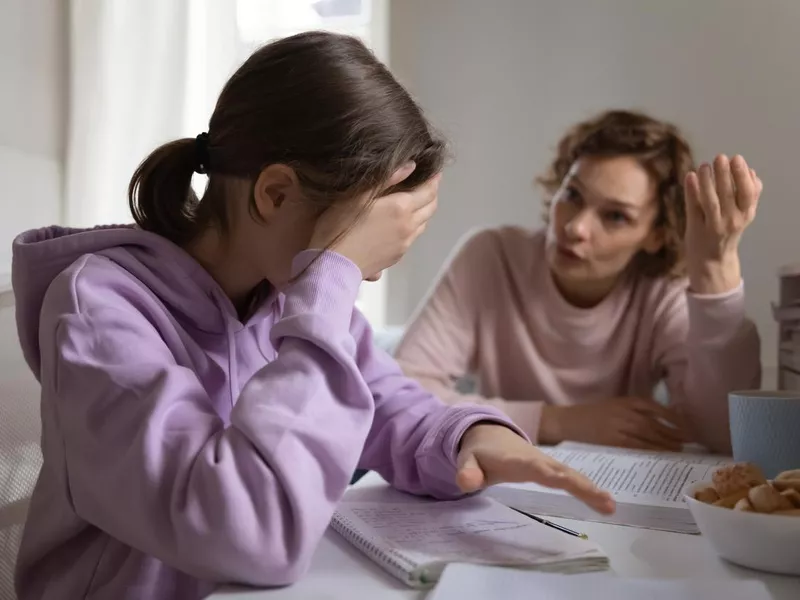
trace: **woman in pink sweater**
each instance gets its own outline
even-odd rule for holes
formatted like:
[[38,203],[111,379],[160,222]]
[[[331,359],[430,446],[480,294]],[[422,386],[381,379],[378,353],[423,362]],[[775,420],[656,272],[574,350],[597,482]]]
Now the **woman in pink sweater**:
[[[610,111],[573,127],[559,143],[557,154],[547,174],[539,179],[547,193],[545,228],[536,232],[514,226],[485,230],[470,237],[452,258],[402,340],[396,355],[404,371],[450,402],[477,401],[501,408],[534,439],[546,445],[568,440],[647,449],[678,450],[685,441],[696,441],[717,452],[730,449],[726,396],[730,390],[759,387],[761,374],[759,333],[745,315],[738,247],[741,234],[754,217],[763,183],[740,155],[731,160],[722,155],[695,171],[690,147],[675,127],[636,112]],[[478,377],[481,395],[458,393],[455,382],[468,373]],[[654,388],[663,380],[669,393],[669,408],[653,400]]]

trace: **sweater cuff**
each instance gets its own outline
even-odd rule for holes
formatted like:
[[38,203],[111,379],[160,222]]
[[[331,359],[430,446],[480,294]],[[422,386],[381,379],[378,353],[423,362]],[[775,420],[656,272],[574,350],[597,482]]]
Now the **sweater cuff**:
[[300,315],[314,314],[332,317],[331,321],[339,324],[348,331],[352,314],[362,280],[362,273],[358,266],[343,256],[331,251],[306,250],[298,254],[292,262],[292,282],[285,291],[284,318]]
[[543,406],[544,402],[518,401],[506,401],[503,408],[505,413],[513,422],[517,426],[525,433],[530,441],[534,444],[538,443],[538,436]]
[[466,406],[452,407],[450,416],[442,429],[443,433],[441,449],[444,456],[454,469],[457,465],[457,459],[462,437],[470,427],[478,423],[496,424],[507,427],[525,439],[529,441],[528,435],[499,410],[486,406]]
[[742,281],[736,288],[721,294],[697,294],[687,291],[687,304],[691,337],[704,344],[719,345],[725,344],[737,334],[740,327],[745,318],[745,305],[744,284]]

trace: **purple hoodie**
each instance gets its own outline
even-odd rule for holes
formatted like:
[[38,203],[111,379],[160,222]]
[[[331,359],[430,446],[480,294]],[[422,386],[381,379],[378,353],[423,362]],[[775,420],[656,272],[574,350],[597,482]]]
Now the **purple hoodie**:
[[336,253],[301,253],[293,265],[296,274],[311,265],[284,293],[271,294],[244,325],[233,306],[209,274],[184,251],[161,237],[128,226],[75,231],[56,227],[23,233],[14,243],[13,275],[19,334],[26,360],[42,385],[42,444],[44,463],[32,500],[17,566],[17,586],[20,600],[204,598],[221,581],[267,586],[290,584],[303,574],[356,467],[376,470],[399,489],[444,498],[459,494],[454,482],[457,447],[465,429],[481,419],[510,424],[497,410],[481,407],[447,407],[401,373],[391,357],[373,347],[369,326],[354,306],[362,275],[355,265]]

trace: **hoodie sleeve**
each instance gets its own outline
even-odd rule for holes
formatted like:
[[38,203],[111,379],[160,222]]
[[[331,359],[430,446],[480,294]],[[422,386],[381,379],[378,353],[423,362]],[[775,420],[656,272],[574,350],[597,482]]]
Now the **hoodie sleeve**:
[[[208,394],[189,365],[189,355],[174,354],[164,341],[165,325],[151,312],[140,309],[148,301],[115,266],[97,264],[69,278],[59,277],[51,287],[43,309],[42,349],[45,396],[54,406],[70,497],[77,515],[119,541],[203,580],[279,586],[295,581],[306,569],[366,445],[367,463],[379,465],[397,484],[420,492],[449,493],[453,444],[473,416],[447,412],[428,396],[411,407],[386,384],[386,374],[354,338],[350,326],[361,275],[355,264],[328,252],[313,263],[306,253],[294,266],[302,274],[287,291],[282,319],[272,328],[271,339],[280,353],[245,385],[226,423],[213,406],[222,400]],[[380,390],[376,396],[360,370],[361,361]],[[105,262],[90,256],[83,261]]]
[[695,439],[713,451],[727,453],[731,450],[728,414],[728,393],[734,390],[759,388],[761,380],[760,341],[756,326],[745,316],[744,297],[744,283],[730,292],[716,295],[698,295],[677,286],[663,300],[654,331],[654,361],[657,372],[664,375],[672,404],[682,412]]
[[460,494],[455,484],[457,451],[461,437],[467,428],[479,421],[499,423],[526,437],[524,433],[496,408],[476,405],[448,406],[425,389],[416,381],[404,375],[394,359],[374,344],[370,328],[363,316],[356,310],[352,330],[358,345],[357,356],[359,367],[374,399],[375,414],[359,465],[363,469],[375,470],[396,488],[415,494],[427,494],[446,499]]

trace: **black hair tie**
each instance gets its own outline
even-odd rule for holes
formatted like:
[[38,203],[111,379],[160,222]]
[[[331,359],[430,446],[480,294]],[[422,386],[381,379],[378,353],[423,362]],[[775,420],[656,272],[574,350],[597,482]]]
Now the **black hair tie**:
[[208,139],[209,137],[207,132],[204,132],[196,136],[195,143],[195,164],[194,171],[199,174],[207,174],[209,170],[209,156]]

